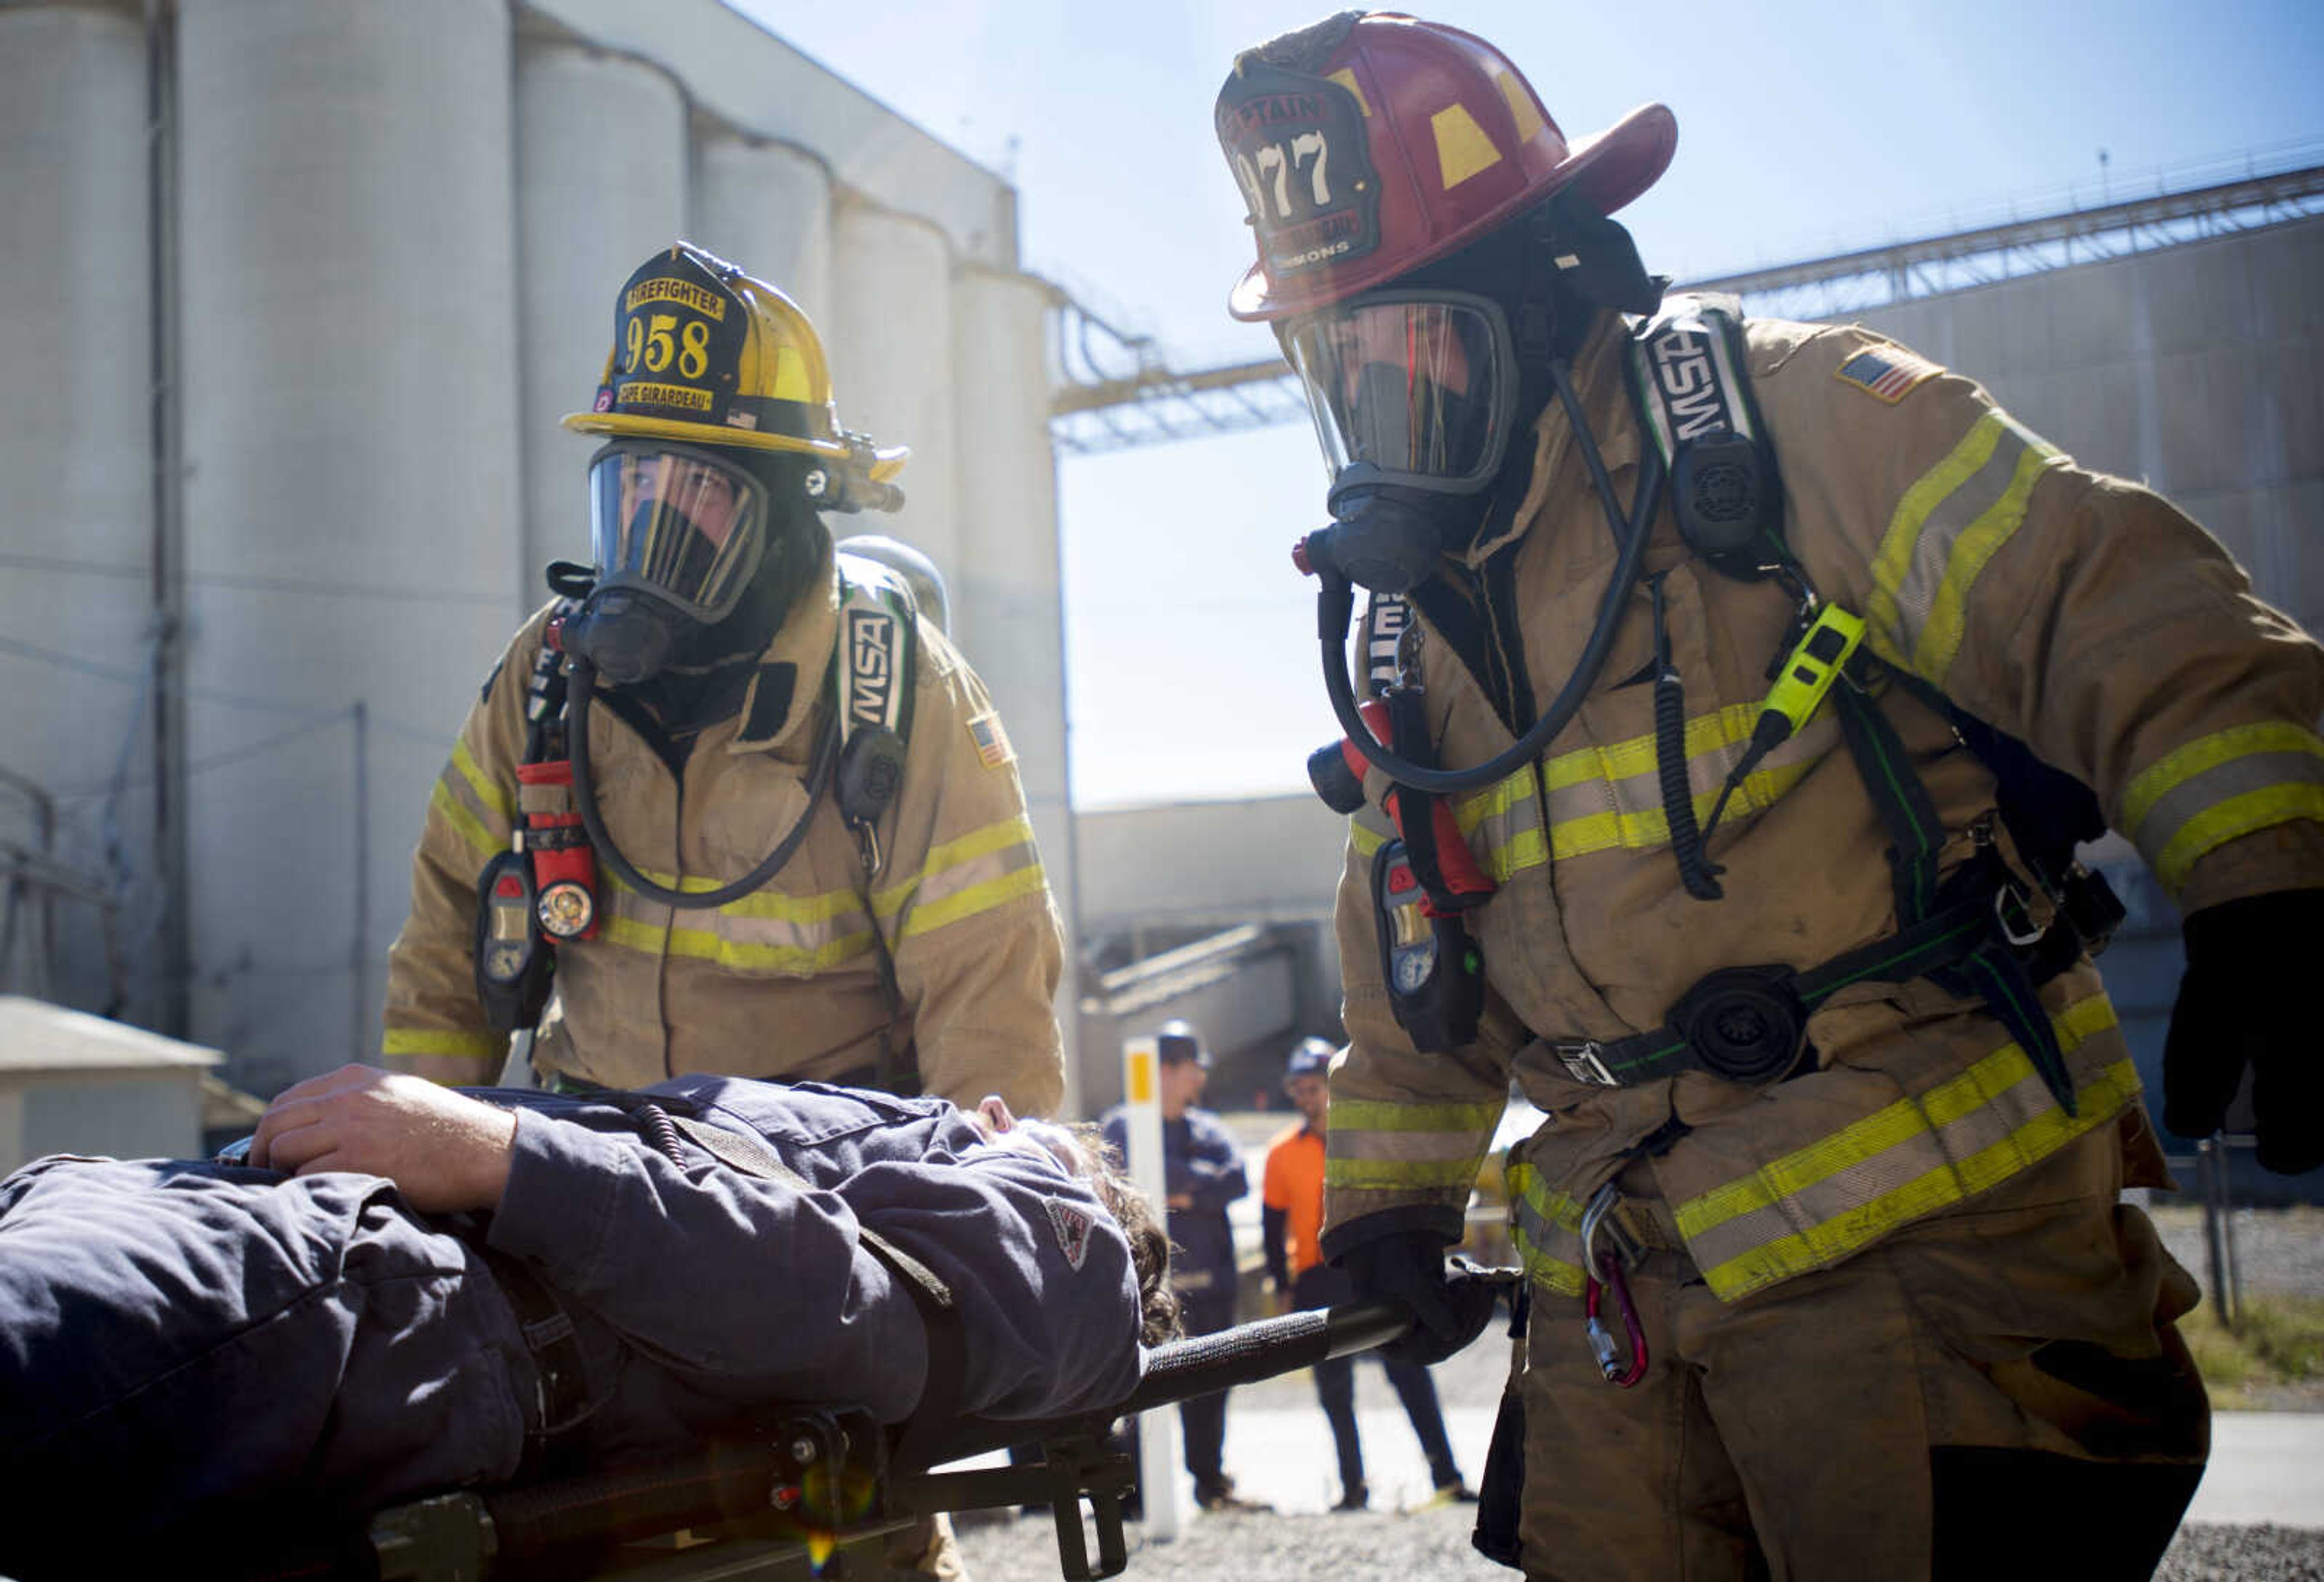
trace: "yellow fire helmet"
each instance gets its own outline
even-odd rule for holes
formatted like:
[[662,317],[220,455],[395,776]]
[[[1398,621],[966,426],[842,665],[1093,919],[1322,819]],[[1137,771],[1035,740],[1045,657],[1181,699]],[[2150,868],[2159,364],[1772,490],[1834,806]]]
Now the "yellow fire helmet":
[[909,457],[908,447],[875,448],[868,437],[839,426],[823,347],[805,313],[779,290],[682,240],[656,253],[627,280],[617,300],[614,341],[592,410],[567,415],[562,425],[576,432],[804,455],[824,462],[806,474],[805,490],[817,509],[895,510],[904,501],[892,481]]

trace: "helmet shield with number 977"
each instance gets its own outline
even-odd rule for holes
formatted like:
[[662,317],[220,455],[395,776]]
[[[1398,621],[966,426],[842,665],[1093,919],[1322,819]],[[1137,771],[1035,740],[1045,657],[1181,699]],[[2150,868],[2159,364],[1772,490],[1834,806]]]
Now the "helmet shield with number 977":
[[1253,62],[1239,74],[1217,106],[1217,132],[1250,215],[1264,266],[1271,278],[1285,279],[1322,272],[1333,261],[1364,257],[1379,244],[1379,184],[1370,161],[1360,103],[1342,83]]
[[1667,167],[1677,140],[1674,118],[1662,105],[1643,105],[1601,133],[1568,142],[1528,82],[1492,43],[1459,29],[1397,14],[1347,12],[1242,52],[1219,92],[1213,124],[1247,207],[1259,256],[1230,294],[1229,311],[1242,320],[1284,320],[1389,284],[1425,264],[1447,256],[1563,189],[1596,216],[1609,216],[1646,189]]

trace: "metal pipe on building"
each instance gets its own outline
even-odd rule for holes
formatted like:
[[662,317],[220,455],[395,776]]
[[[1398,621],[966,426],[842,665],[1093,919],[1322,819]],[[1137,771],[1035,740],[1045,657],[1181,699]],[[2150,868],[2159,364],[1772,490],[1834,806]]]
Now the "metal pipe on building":
[[[410,846],[451,737],[505,637],[518,600],[518,495],[509,442],[516,422],[509,15],[502,0],[180,0],[177,17],[184,428],[190,924],[195,948],[194,1032],[234,1051],[235,1080],[262,1089],[376,1050],[375,1030],[347,1049],[353,1029],[376,1029],[381,952],[357,971],[355,951],[391,937],[405,915]],[[364,788],[381,812],[365,838],[344,731],[358,704],[369,726]]]

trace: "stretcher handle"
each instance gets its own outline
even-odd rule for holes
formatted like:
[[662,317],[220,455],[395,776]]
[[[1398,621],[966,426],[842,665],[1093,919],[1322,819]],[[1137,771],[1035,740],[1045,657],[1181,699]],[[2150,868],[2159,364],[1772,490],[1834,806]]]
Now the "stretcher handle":
[[[969,1418],[936,1436],[918,1462],[929,1467],[989,1451],[1078,1434],[1100,1434],[1116,1418],[1272,1377],[1391,1343],[1408,1332],[1416,1320],[1410,1309],[1399,1301],[1364,1301],[1295,1312],[1167,1344],[1147,1352],[1140,1382],[1126,1399],[1108,1408],[1068,1417],[1034,1421]],[[1514,1284],[1520,1276],[1516,1269],[1481,1272],[1495,1283]]]

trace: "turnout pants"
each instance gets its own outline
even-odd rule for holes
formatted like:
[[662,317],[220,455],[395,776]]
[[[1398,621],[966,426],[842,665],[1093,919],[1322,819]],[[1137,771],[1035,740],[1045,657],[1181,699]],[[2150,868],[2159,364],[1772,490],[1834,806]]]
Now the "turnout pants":
[[[1535,1292],[1519,1389],[1525,1412],[1521,1566],[1529,1578],[1594,1582],[1782,1578],[1795,1582],[2144,1578],[2152,1574],[2200,1480],[2209,1449],[2209,1403],[2172,1320],[2194,1306],[2198,1290],[2138,1209],[2119,1204],[2121,1144],[2105,1127],[2010,1182],[1891,1236],[1840,1265],[1723,1304],[1696,1277],[1644,1164],[1632,1164],[1621,1182],[1655,1248],[1629,1278],[1651,1355],[1645,1378],[1628,1391],[1605,1383],[1584,1340],[1582,1301]],[[1609,1292],[1600,1314],[1618,1341],[1622,1318]]]

